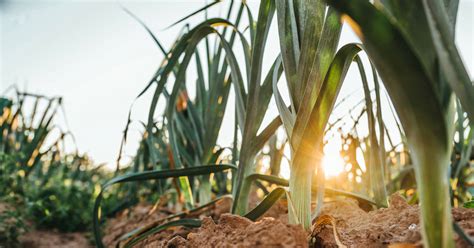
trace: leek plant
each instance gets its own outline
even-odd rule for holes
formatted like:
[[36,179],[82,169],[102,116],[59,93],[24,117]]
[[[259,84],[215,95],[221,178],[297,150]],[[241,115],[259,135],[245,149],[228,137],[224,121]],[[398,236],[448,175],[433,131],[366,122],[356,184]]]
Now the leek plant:
[[[232,208],[232,212],[243,216],[247,211],[248,201],[251,185],[245,182],[247,177],[255,172],[255,160],[258,153],[272,136],[281,124],[280,119],[276,118],[266,127],[259,134],[257,133],[261,125],[269,103],[272,93],[272,77],[279,78],[282,72],[282,68],[276,66],[278,59],[275,61],[262,81],[263,60],[264,50],[267,40],[270,27],[275,11],[275,3],[271,0],[260,1],[259,13],[255,24],[252,17],[249,21],[250,34],[251,43],[245,52],[246,56],[247,91],[246,92],[243,83],[234,84],[236,96],[238,126],[242,136],[242,141],[240,146],[239,165],[236,180],[234,184],[233,193],[235,201]],[[235,67],[231,69],[239,72],[239,68]],[[248,43],[244,38],[243,43]]]
[[[192,101],[188,98],[186,89],[181,88],[185,81],[179,82],[178,80],[184,80],[184,74],[187,68],[186,62],[182,63],[176,68],[177,74],[176,73],[177,80],[168,99],[168,103],[165,115],[168,121],[167,125],[170,142],[171,152],[173,159],[179,166],[179,162],[182,158],[188,166],[195,166],[201,164],[217,164],[217,161],[223,149],[217,149],[217,140],[228,101],[231,84],[231,80],[228,76],[229,65],[225,61],[221,66],[219,63],[221,59],[223,51],[223,45],[218,45],[213,54],[207,54],[206,57],[212,59],[207,64],[208,73],[207,88],[204,76],[204,69],[197,47],[192,50],[188,48],[186,52],[189,58],[194,54],[198,75],[195,85],[197,94],[196,99]],[[199,202],[203,204],[211,201],[211,184],[209,175],[203,175],[199,181]],[[244,8],[241,4],[237,14],[235,25],[239,24]],[[229,39],[229,46],[232,47],[236,37],[236,33],[232,33]],[[232,11],[233,4],[231,4],[226,19],[230,19],[230,15]],[[228,29],[224,29],[222,35],[225,36]],[[175,146],[181,142],[183,143],[181,147]],[[176,100],[177,107],[175,108],[173,104]],[[176,124],[172,123],[176,120]]]
[[[323,139],[327,123],[344,78],[351,63],[361,48],[358,44],[349,44],[336,51],[342,26],[339,13],[332,8],[328,8],[324,2],[316,1],[276,1],[277,5],[278,25],[282,57],[280,61],[283,65],[291,103],[289,107],[285,104],[278,90],[277,79],[273,79],[273,89],[279,112],[286,131],[291,149],[291,171],[289,183],[289,193],[293,207],[289,207],[290,211],[294,209],[295,213],[289,213],[290,223],[301,223],[307,231],[311,226],[311,188],[313,176],[317,168],[316,184],[318,189],[316,215],[322,204],[324,193],[324,174],[321,164],[323,153]],[[375,190],[375,199],[382,205],[386,205],[386,196],[383,183],[379,190]],[[383,181],[383,171],[381,174],[375,176]]]
[[[192,35],[205,27],[210,29],[210,24],[206,23],[190,31],[187,24],[168,53],[148,27],[129,11],[125,10],[146,29],[163,53],[165,58],[150,82],[137,98],[141,97],[154,84],[158,84],[151,102],[148,121],[141,148],[137,152],[136,159],[142,157],[134,162],[135,172],[139,172],[138,164],[146,162],[148,169],[167,169],[191,167],[203,164],[217,164],[218,160],[224,149],[217,147],[217,140],[224,116],[229,96],[232,80],[229,76],[229,65],[227,61],[221,62],[224,52],[224,47],[217,38],[215,43],[216,47],[212,48],[208,37],[204,36],[198,39],[205,38],[205,57],[201,56],[202,49],[195,44],[189,44],[188,40]],[[188,207],[192,207],[195,197],[202,204],[211,201],[211,183],[209,175],[204,175],[191,182],[187,177],[178,178],[175,184],[180,186],[176,189],[185,196]],[[191,61],[195,61],[197,78],[192,85],[196,90],[196,97],[192,100],[188,94],[189,80],[185,78],[186,71]],[[167,100],[166,110],[159,117],[163,120],[157,126],[155,113],[160,96]],[[172,92],[163,86],[171,73],[177,79],[172,86]],[[239,26],[245,5],[241,4],[237,12],[234,25]],[[221,192],[226,192],[226,176],[216,175],[220,180]],[[227,46],[232,47],[236,38],[237,33],[233,32],[228,39]],[[226,19],[230,19],[233,12],[234,3],[230,3]],[[230,28],[224,28],[219,36],[225,37]],[[179,61],[184,52],[188,55],[186,61]],[[130,122],[129,118],[124,134],[124,142]],[[198,11],[172,25],[174,25],[199,12]],[[201,11],[215,4],[215,2],[200,10]],[[167,65],[170,61],[173,66]],[[215,26],[223,26],[221,23]]]
[[454,247],[453,240],[448,171],[452,141],[454,133],[454,111],[455,95],[458,99],[472,121],[474,117],[474,88],[462,63],[454,42],[454,31],[458,1],[425,0],[421,1],[376,1],[375,6],[368,2],[360,0],[350,1],[329,0],[328,3],[342,13],[348,16],[351,24],[363,43],[365,49],[379,72],[404,129],[414,166],[421,207],[422,233],[424,242],[427,247]]

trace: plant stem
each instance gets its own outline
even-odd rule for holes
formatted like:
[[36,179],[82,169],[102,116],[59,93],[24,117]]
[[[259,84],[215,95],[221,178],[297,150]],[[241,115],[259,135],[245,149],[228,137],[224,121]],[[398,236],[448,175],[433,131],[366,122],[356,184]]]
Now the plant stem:
[[413,158],[416,165],[415,170],[421,206],[422,232],[423,237],[426,247],[454,247],[453,241],[452,228],[451,208],[449,200],[449,183],[447,175],[448,170],[447,166],[449,163],[449,149],[431,149],[433,144],[427,143],[419,149],[413,148]]
[[202,205],[207,203],[211,201],[211,190],[210,175],[203,175],[205,176],[201,176],[200,181],[199,190],[198,188],[199,196],[199,205]]
[[[291,193],[291,201],[294,207],[295,213],[289,213],[289,220],[290,224],[301,224],[305,230],[309,230],[311,227],[311,184],[314,171],[311,167],[304,166],[296,167],[296,166],[291,170],[289,184],[289,190]],[[289,207],[289,211],[293,208]]]
[[[368,170],[370,179],[370,183],[374,196],[375,202],[380,205],[387,206],[387,195],[385,187],[384,176],[385,176],[384,169],[385,166],[383,162],[385,160],[384,153],[381,149],[378,142],[375,127],[375,118],[373,112],[373,106],[370,91],[367,80],[365,71],[364,66],[359,56],[358,55],[355,59],[357,63],[361,77],[363,86],[366,105],[366,110],[368,119],[369,133],[370,145],[368,149],[369,155],[368,166]],[[377,84],[376,79],[376,75],[374,78],[374,84]],[[383,138],[382,137],[383,132],[381,132],[379,137]],[[382,122],[381,118],[377,121]]]
[[251,152],[245,152],[249,149],[243,149],[240,158],[237,177],[236,183],[233,187],[233,191],[234,203],[232,207],[232,213],[237,214],[242,216],[246,214],[247,211],[249,194],[250,194],[251,184],[245,184],[245,178],[253,172],[254,162],[255,158],[255,154]]

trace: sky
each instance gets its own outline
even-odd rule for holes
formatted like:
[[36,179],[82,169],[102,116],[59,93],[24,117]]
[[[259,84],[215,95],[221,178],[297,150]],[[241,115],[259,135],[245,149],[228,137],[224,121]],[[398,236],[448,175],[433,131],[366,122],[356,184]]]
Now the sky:
[[[126,123],[128,111],[136,96],[146,85],[160,64],[163,57],[156,45],[143,28],[120,8],[121,4],[141,18],[156,35],[165,47],[169,47],[179,32],[179,27],[166,29],[169,25],[204,5],[204,1],[164,1],[136,1],[36,0],[0,0],[0,93],[12,85],[16,85],[22,90],[52,96],[58,95],[63,97],[69,129],[74,133],[79,151],[89,154],[98,163],[114,164],[117,157],[123,130]],[[474,0],[461,0],[460,4],[456,34],[456,42],[472,79],[474,68],[474,32],[472,28],[474,21]],[[142,128],[139,122],[146,120],[151,96],[147,94],[133,104],[130,138],[125,150],[126,159],[135,153]],[[342,95],[356,92],[352,100],[347,102],[349,106],[362,97],[361,85],[356,67],[352,66],[343,88]],[[276,29],[276,22],[273,22],[264,60],[264,72],[268,69],[278,53],[279,44]],[[342,33],[341,45],[358,40],[349,27],[345,26]],[[218,16],[225,12],[227,4],[218,4],[209,10],[209,16]],[[273,101],[264,120],[267,124],[278,113]],[[224,130],[233,126],[233,115],[228,115],[223,124]],[[204,19],[203,15],[198,15],[188,20],[192,27]],[[229,144],[232,137],[225,136],[226,131],[219,139],[222,144]],[[257,15],[258,1],[248,1],[254,14]],[[194,69],[190,68],[188,75],[195,75]],[[163,108],[163,101],[159,106]]]

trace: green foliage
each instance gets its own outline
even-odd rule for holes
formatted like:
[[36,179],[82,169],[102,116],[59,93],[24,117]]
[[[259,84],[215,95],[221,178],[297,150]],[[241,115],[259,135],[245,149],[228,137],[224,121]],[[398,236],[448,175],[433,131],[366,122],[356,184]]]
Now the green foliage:
[[[31,221],[37,228],[53,228],[64,232],[88,230],[92,223],[92,211],[96,185],[101,184],[102,180],[108,177],[107,173],[98,168],[93,168],[93,162],[86,156],[80,156],[76,154],[67,154],[63,153],[64,139],[70,133],[61,131],[57,134],[53,133],[57,111],[61,106],[61,98],[50,98],[43,96],[26,93],[17,92],[15,100],[0,98],[1,111],[0,116],[0,184],[0,193],[3,197],[2,201],[10,202],[23,211],[15,213],[19,220],[24,219]],[[25,105],[29,102],[33,104],[31,112],[26,111]]]
[[[31,195],[33,201],[28,203],[28,214],[39,228],[48,228],[52,229],[57,228],[64,232],[81,231],[88,230],[87,226],[91,224],[91,219],[90,212],[92,208],[92,201],[88,200],[92,198],[88,191],[81,191],[75,187],[65,187],[62,185],[44,189],[40,192],[36,192]],[[74,204],[66,204],[66,202],[74,202]]]
[[472,201],[465,202],[463,205],[463,207],[468,208],[474,208],[474,200],[470,200]]
[[[91,212],[93,208],[95,185],[100,184],[102,179],[108,176],[101,172],[77,168],[73,169],[73,165],[77,165],[84,166],[85,162],[84,158],[75,157],[71,162],[64,160],[53,165],[46,174],[41,177],[36,175],[25,178],[19,175],[19,171],[15,169],[15,160],[16,156],[10,155],[0,154],[0,162],[4,171],[9,170],[8,173],[2,174],[1,183],[6,186],[2,188],[2,195],[6,196],[3,200],[7,202],[14,200],[18,208],[24,209],[21,214],[22,217],[31,221],[39,228],[48,228],[57,229],[64,232],[84,231],[88,230],[92,222]],[[111,207],[106,207],[107,212]]]
[[26,226],[22,215],[19,210],[14,208],[4,203],[0,203],[0,247],[19,247],[18,237],[26,231]]
[[92,222],[92,218],[91,213],[93,208],[94,190],[94,182],[74,181],[57,177],[54,177],[45,185],[38,187],[32,187],[25,193],[27,201],[26,206],[28,217],[33,220],[37,227],[42,228],[58,229],[64,232],[84,231],[88,230]]
[[10,154],[0,153],[0,185],[3,185],[0,189],[0,195],[4,196],[16,193],[17,192],[21,192],[21,186],[22,178],[17,168],[17,156]]

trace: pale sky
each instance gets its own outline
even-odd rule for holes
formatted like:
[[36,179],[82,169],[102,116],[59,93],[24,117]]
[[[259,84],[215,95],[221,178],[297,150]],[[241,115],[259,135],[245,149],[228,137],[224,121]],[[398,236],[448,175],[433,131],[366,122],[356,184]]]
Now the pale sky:
[[[18,85],[20,89],[47,95],[63,95],[69,127],[76,137],[79,150],[89,154],[96,162],[113,164],[116,159],[129,107],[138,93],[142,90],[161,62],[162,56],[159,50],[143,28],[120,8],[119,2],[141,18],[153,31],[165,47],[169,47],[179,31],[179,27],[164,30],[168,25],[203,6],[205,2],[200,0],[192,1],[114,1],[58,0],[54,1],[32,0],[28,1],[0,0],[0,93],[13,84]],[[456,33],[456,42],[472,78],[474,67],[474,33],[472,27],[474,23],[474,0],[461,0]],[[138,120],[146,120],[150,99],[149,93],[134,105],[132,117],[134,121],[125,154],[132,157],[136,149],[141,129]],[[265,53],[265,71],[269,68],[278,52],[279,44],[274,20]],[[361,88],[356,67],[352,66],[341,95]],[[349,28],[345,26],[340,44],[357,41],[356,37]],[[211,8],[209,16],[215,16],[225,12],[227,4],[220,4]],[[278,114],[275,105],[271,104],[266,121]],[[232,138],[225,135],[233,132],[224,132],[219,142],[227,145]],[[191,27],[204,19],[203,15],[199,15],[189,20]],[[232,113],[224,122],[224,129],[233,127]],[[249,1],[255,17],[257,15],[258,1]],[[362,91],[358,92],[353,101],[362,99]],[[194,75],[193,67],[188,74]]]

